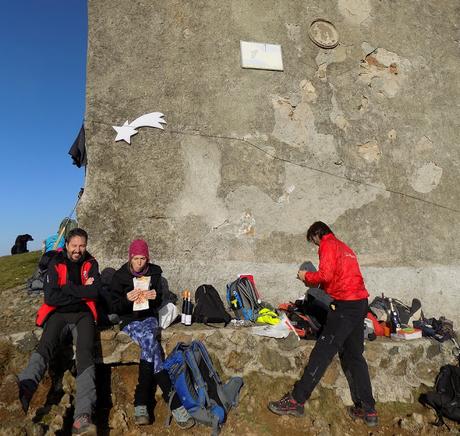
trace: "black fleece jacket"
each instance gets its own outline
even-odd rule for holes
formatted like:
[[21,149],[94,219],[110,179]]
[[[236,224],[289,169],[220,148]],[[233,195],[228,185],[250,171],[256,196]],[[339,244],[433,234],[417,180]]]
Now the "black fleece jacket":
[[[81,283],[81,278],[77,276],[73,270],[76,265],[69,265],[70,261],[65,250],[57,253],[51,260],[48,266],[47,275],[44,286],[44,300],[47,305],[57,306],[57,311],[62,312],[74,312],[87,311],[88,309],[83,300],[85,298],[96,300],[98,299],[99,292],[101,285],[99,270],[97,261],[86,251],[81,260],[77,264],[80,270],[84,262],[88,261],[92,264],[87,277],[94,277],[94,284],[86,286]],[[60,263],[67,263],[67,283],[61,287],[58,284],[58,276],[55,266]]]
[[141,311],[133,311],[133,303],[127,299],[127,293],[134,289],[133,277],[135,277],[130,270],[129,263],[125,263],[120,269],[116,271],[111,281],[110,290],[112,298],[112,310],[120,316],[121,322],[121,328],[123,328],[132,321],[141,320],[151,317],[157,317],[159,309],[169,302],[175,302],[176,296],[163,286],[161,274],[162,270],[160,266],[149,263],[145,276],[150,276],[150,289],[156,290],[157,295],[154,300],[149,300],[149,308]]

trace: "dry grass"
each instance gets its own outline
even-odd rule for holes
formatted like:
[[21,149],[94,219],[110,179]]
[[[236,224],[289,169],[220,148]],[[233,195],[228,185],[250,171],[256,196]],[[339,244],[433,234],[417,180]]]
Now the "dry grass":
[[41,251],[36,251],[27,253],[0,257],[0,291],[12,288],[26,283],[26,280],[32,275],[36,268],[41,255]]

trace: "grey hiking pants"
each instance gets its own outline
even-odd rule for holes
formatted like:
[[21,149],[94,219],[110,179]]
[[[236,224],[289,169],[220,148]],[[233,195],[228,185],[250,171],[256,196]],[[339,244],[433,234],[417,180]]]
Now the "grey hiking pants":
[[76,350],[76,365],[77,369],[75,409],[74,416],[76,417],[82,414],[92,414],[96,401],[95,369],[94,358],[94,345],[95,325],[93,317],[90,312],[69,313],[55,313],[51,314],[45,324],[42,336],[36,350],[32,354],[27,367],[18,376],[19,380],[32,380],[38,385],[45,373],[49,363],[61,339],[61,333],[64,328],[70,324],[74,324],[77,333]]

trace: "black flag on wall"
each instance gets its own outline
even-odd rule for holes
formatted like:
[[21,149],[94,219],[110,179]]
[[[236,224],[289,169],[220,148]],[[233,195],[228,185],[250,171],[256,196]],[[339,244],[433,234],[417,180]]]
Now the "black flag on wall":
[[72,158],[73,164],[80,168],[81,166],[85,166],[87,162],[86,157],[85,134],[85,130],[83,124],[75,140],[68,153]]

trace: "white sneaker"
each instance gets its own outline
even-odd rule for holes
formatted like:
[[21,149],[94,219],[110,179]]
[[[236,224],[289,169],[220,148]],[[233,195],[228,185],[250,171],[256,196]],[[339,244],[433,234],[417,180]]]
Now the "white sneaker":
[[194,418],[188,413],[184,406],[180,406],[180,407],[173,410],[171,412],[177,425],[182,429],[186,429],[190,428],[194,426],[195,422]]
[[149,414],[148,413],[147,406],[145,405],[137,405],[139,406],[135,406],[134,420],[137,425],[148,425],[150,422]]

